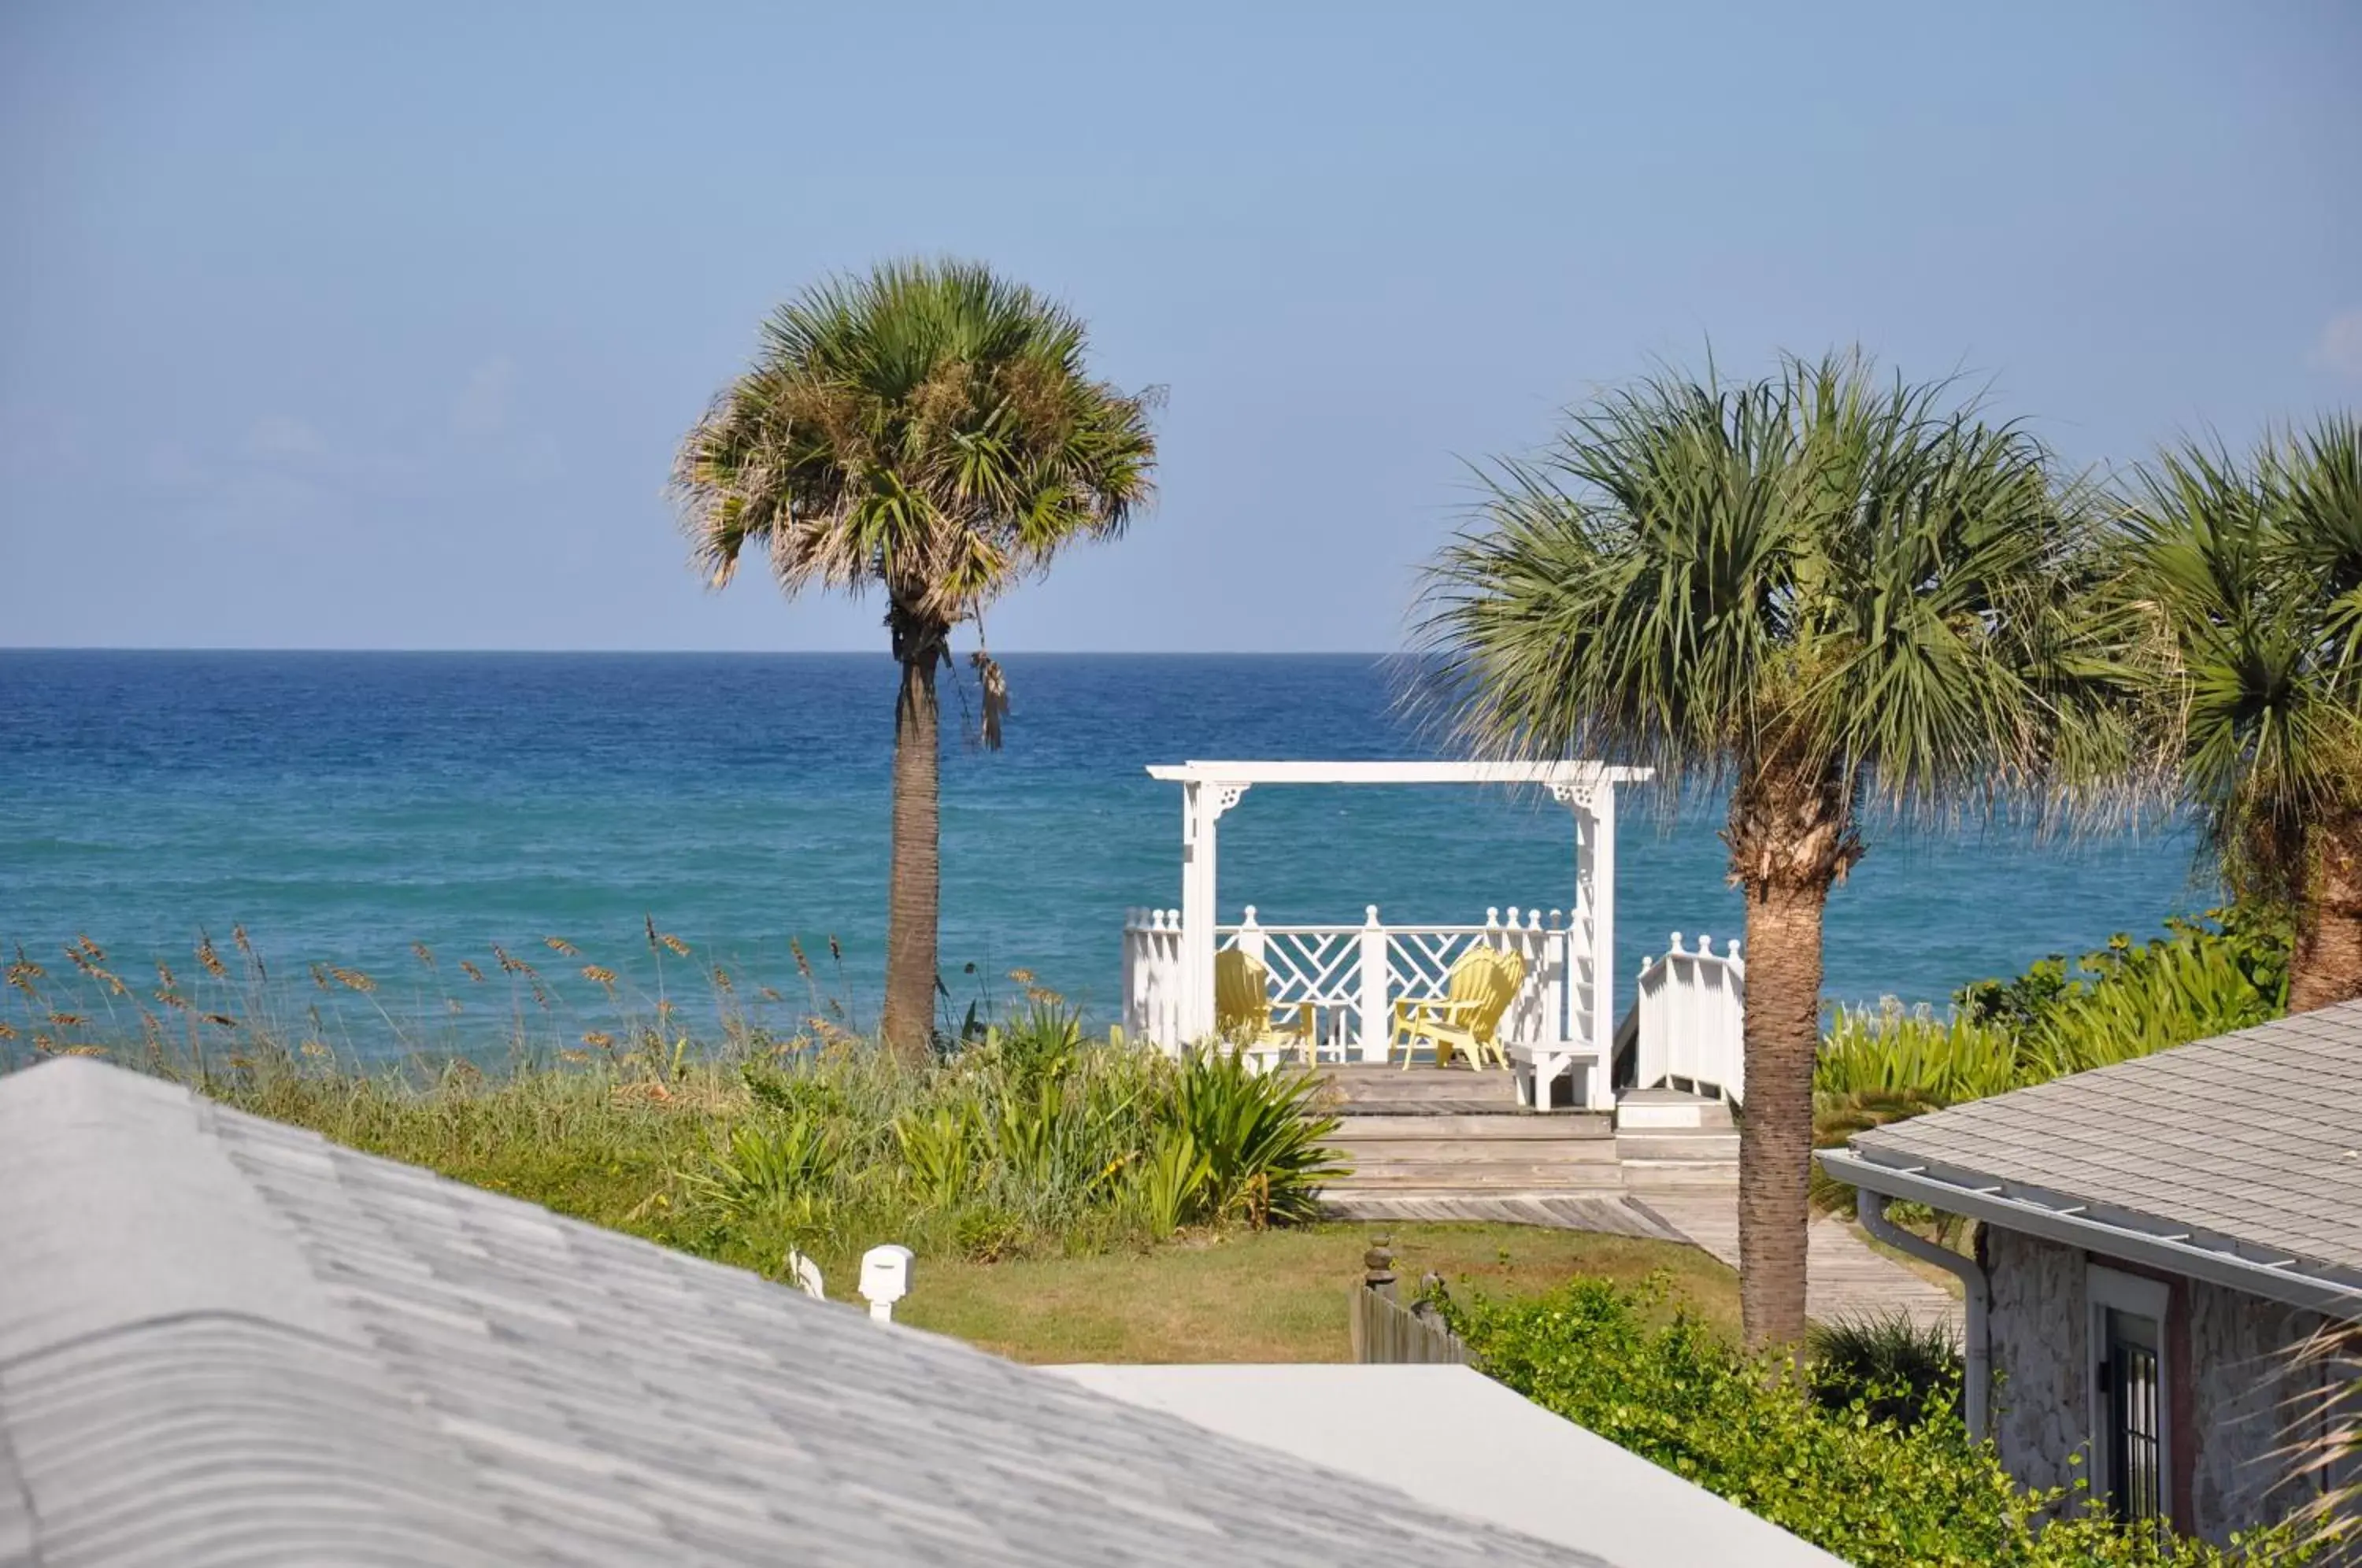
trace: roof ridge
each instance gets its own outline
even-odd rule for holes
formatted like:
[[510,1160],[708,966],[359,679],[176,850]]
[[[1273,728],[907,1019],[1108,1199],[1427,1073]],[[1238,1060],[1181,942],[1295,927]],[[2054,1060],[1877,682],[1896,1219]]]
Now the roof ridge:
[[[0,1253],[18,1263],[11,1290],[0,1303],[0,1365],[11,1364],[29,1347],[55,1343],[60,1322],[72,1323],[77,1337],[208,1310],[242,1314],[356,1346],[367,1341],[321,1282],[292,1226],[270,1206],[212,1132],[223,1111],[182,1086],[85,1058],[66,1056],[8,1076],[0,1091],[0,1184],[12,1197],[0,1209]],[[87,1245],[93,1226],[111,1235],[105,1249]]]

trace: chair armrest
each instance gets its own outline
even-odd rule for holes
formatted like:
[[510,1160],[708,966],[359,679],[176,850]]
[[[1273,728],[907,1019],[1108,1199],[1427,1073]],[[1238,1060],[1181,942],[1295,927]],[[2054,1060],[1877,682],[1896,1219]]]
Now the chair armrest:
[[1475,1001],[1437,998],[1399,1000],[1394,1005],[1397,1028],[1409,1021],[1455,1022],[1458,1016],[1481,1010],[1482,1003]]

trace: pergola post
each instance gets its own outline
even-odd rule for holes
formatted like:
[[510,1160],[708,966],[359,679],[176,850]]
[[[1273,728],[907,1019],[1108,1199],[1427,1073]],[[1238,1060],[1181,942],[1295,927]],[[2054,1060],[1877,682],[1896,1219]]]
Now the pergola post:
[[1614,931],[1616,812],[1614,782],[1604,778],[1593,785],[1587,807],[1578,823],[1578,894],[1587,904],[1590,966],[1594,977],[1589,1039],[1596,1051],[1596,1067],[1590,1076],[1588,1103],[1593,1110],[1613,1110],[1615,1102],[1612,1089],[1614,1039],[1617,1024],[1613,979],[1615,970]]
[[1218,821],[1238,801],[1247,785],[1219,780],[1192,780],[1184,783],[1182,936],[1183,984],[1180,1026],[1185,1043],[1194,1043],[1210,1036],[1215,1030],[1214,990],[1218,881]]

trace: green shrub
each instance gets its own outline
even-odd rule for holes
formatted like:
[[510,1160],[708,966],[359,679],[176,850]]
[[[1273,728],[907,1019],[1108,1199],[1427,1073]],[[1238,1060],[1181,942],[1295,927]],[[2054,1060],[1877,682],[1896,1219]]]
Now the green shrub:
[[2287,944],[2246,924],[2232,911],[2217,911],[2222,926],[2169,920],[2167,935],[2136,946],[2120,933],[2103,949],[2085,956],[2077,974],[2018,1032],[2021,1077],[2040,1081],[2265,1022],[2285,1011]]
[[1949,1012],[1940,1020],[1926,1003],[1907,1010],[1891,998],[1874,1007],[1838,1007],[1832,1015],[1816,1063],[1816,1102],[1827,1112],[1879,1101],[1908,1100],[1920,1110],[1959,1103],[2268,1021],[2285,1010],[2290,931],[2285,916],[2272,911],[2235,907],[2213,911],[2199,922],[2169,917],[2165,934],[2138,944],[2123,933],[2074,964],[2054,954],[2013,977],[1981,981],[1957,991]]
[[1901,1312],[1814,1324],[1807,1333],[1808,1386],[1816,1403],[1826,1412],[1841,1413],[1857,1407],[1899,1428],[1915,1427],[1931,1409],[1958,1414],[1963,1385],[1962,1352],[1954,1334],[1944,1324],[1917,1325]]
[[1346,1169],[1322,1142],[1337,1131],[1338,1119],[1313,1110],[1321,1081],[1308,1070],[1283,1067],[1258,1074],[1236,1050],[1193,1052],[1181,1066],[1176,1096],[1179,1123],[1206,1164],[1205,1215],[1217,1221],[1240,1218],[1258,1229],[1270,1223],[1300,1221],[1316,1217],[1318,1187]]
[[1212,1166],[1184,1127],[1167,1128],[1141,1165],[1135,1182],[1136,1199],[1142,1220],[1153,1239],[1161,1241],[1170,1237],[1184,1225],[1199,1217],[1212,1181]]
[[2305,1560],[2282,1529],[2224,1551],[2199,1544],[2163,1542],[2088,1513],[2046,1523],[2069,1498],[2018,1490],[1986,1447],[1974,1445],[1936,1393],[1908,1427],[1887,1419],[1864,1401],[1824,1409],[1783,1357],[1749,1358],[1683,1309],[1664,1320],[1661,1292],[1633,1291],[1602,1280],[1579,1280],[1551,1296],[1504,1304],[1444,1305],[1452,1325],[1481,1356],[1487,1373],[1540,1404],[1864,1568],[1936,1564],[1998,1564],[2053,1568],[2072,1564],[2248,1564],[2252,1568],[2283,1568]]
[[[186,1074],[215,1097],[363,1147],[723,1261],[777,1275],[791,1247],[844,1278],[864,1248],[892,1239],[924,1255],[986,1260],[1146,1246],[1187,1229],[1289,1223],[1316,1215],[1318,1186],[1341,1169],[1324,1143],[1337,1124],[1312,1109],[1318,1080],[1300,1071],[1257,1076],[1227,1052],[1171,1060],[1153,1048],[1087,1036],[1074,1013],[1041,993],[1018,1013],[921,1071],[906,1071],[870,1042],[839,1032],[780,1044],[749,1035],[720,1047],[667,1044],[661,1058],[635,1052],[547,1062],[525,1058],[491,1074],[462,1061],[430,1069],[414,1060],[371,1073],[280,1048],[258,1030],[231,1058]],[[147,1064],[171,1074],[170,1057]]]
[[1874,1008],[1839,1007],[1831,1018],[1816,1061],[1816,1092],[1820,1096],[1908,1095],[1938,1106],[2000,1093],[2016,1085],[2017,1076],[2014,1042],[2007,1032],[1978,1021],[1958,1010],[1940,1021],[1925,1003],[1907,1010],[1891,997]]

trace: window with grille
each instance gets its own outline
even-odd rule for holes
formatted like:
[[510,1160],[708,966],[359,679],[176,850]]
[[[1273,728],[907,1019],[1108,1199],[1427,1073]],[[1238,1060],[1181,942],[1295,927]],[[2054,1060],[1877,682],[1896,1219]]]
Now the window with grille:
[[2128,1520],[2153,1520],[2162,1516],[2163,1404],[2159,1367],[2160,1329],[2157,1319],[2113,1308],[2103,1309],[2106,1344],[2099,1370],[2106,1416],[2107,1495],[2115,1515]]

